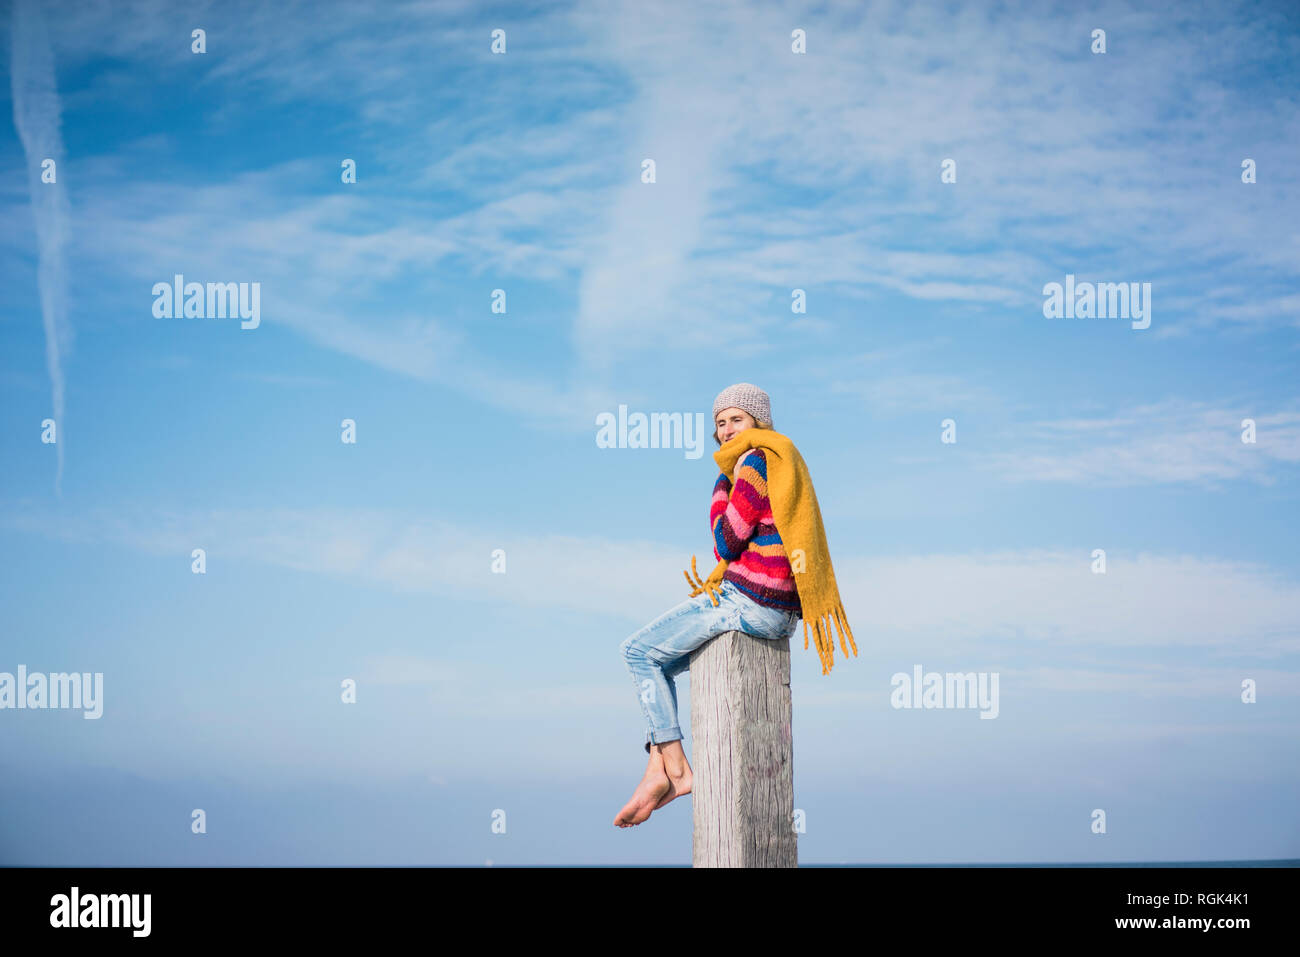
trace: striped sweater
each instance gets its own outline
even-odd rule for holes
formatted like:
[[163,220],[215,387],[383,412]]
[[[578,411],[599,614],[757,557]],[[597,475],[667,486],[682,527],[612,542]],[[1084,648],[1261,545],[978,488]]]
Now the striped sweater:
[[710,513],[715,559],[729,562],[723,577],[757,603],[802,615],[799,597],[782,541],[774,524],[767,488],[767,465],[764,449],[755,447],[742,458],[734,489],[730,477],[720,474],[713,490]]

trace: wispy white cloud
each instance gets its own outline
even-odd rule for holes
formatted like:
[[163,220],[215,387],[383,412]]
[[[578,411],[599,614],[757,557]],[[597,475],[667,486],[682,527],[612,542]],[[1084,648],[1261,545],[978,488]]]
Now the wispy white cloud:
[[[850,409],[884,417],[911,414],[933,415],[933,433],[937,440],[940,416],[960,414],[979,416],[986,431],[976,447],[963,446],[962,465],[1005,483],[1058,482],[1100,489],[1174,483],[1214,488],[1230,482],[1247,481],[1268,487],[1293,479],[1300,460],[1300,415],[1290,398],[1277,402],[1254,398],[1206,400],[1171,398],[1113,410],[1113,404],[1092,400],[1073,402],[1079,414],[1050,418],[1037,417],[1032,403],[1014,402],[975,368],[965,374],[913,371],[924,364],[918,353],[930,347],[920,342],[900,348],[793,364],[800,377],[826,373],[825,391],[861,404]],[[892,453],[889,460],[896,465],[952,467],[943,452]],[[1255,422],[1255,442],[1243,443],[1243,420]],[[1009,422],[1002,428],[990,423]]]
[[[589,421],[587,411],[617,407],[618,392],[578,376],[567,383],[552,370],[526,375],[473,345],[468,323],[491,321],[489,294],[495,283],[483,282],[481,313],[470,317],[450,315],[438,307],[445,299],[439,284],[453,258],[471,254],[477,272],[489,269],[545,280],[575,265],[576,253],[561,241],[524,248],[505,237],[518,229],[540,229],[551,220],[571,219],[576,206],[567,194],[513,197],[430,223],[412,217],[371,232],[356,231],[355,222],[372,220],[384,202],[355,194],[307,198],[280,189],[278,183],[311,175],[312,161],[295,160],[278,167],[203,186],[135,181],[116,191],[88,196],[81,211],[80,249],[87,260],[139,283],[139,313],[151,322],[149,288],[179,272],[196,281],[260,281],[263,325],[286,327],[310,341],[401,375],[440,383],[483,402],[550,424]],[[418,295],[403,294],[398,310],[387,308],[386,283],[409,283]]]
[[[1300,651],[1300,585],[1266,566],[1185,555],[1109,554],[1106,574],[1092,574],[1090,553],[1029,549],[967,554],[925,554],[879,558],[835,555],[836,576],[859,647],[871,654],[986,653],[995,648],[1051,653],[1066,658],[1118,649],[1195,649],[1206,655],[1256,664]],[[70,541],[120,545],[150,553],[186,556],[200,544],[212,556],[309,572],[340,581],[531,607],[563,607],[643,623],[663,612],[664,596],[685,599],[682,551],[667,544],[561,535],[505,535],[448,521],[378,509],[238,509],[174,512],[120,507],[74,515],[31,507],[7,509],[2,521],[10,528]],[[493,551],[505,550],[507,573],[492,573]],[[1050,683],[1050,668],[1031,675],[1038,684]],[[1069,674],[1103,673],[1097,668],[1072,669]],[[644,583],[663,581],[661,592]]]
[[[601,2],[547,10],[509,25],[510,54],[489,55],[489,30],[470,4],[406,4],[378,11],[336,7],[325,17],[258,5],[196,7],[191,18],[212,20],[209,53],[197,61],[165,6],[134,2],[109,15],[94,6],[71,8],[58,38],[60,54],[78,63],[93,55],[188,65],[203,84],[264,96],[270,104],[338,103],[341,89],[373,129],[376,164],[363,165],[366,189],[349,196],[303,196],[299,187],[323,160],[310,158],[223,180],[167,183],[165,151],[145,165],[104,157],[130,174],[89,177],[83,251],[114,250],[108,268],[182,260],[276,276],[286,306],[277,319],[317,342],[383,367],[467,391],[520,376],[463,354],[454,316],[405,312],[347,320],[334,303],[342,290],[374,295],[439,267],[558,283],[577,292],[567,331],[580,363],[573,381],[645,351],[695,350],[726,338],[756,340],[736,348],[761,356],[773,288],[841,286],[841,297],[872,290],[1032,315],[1041,305],[1040,285],[1070,270],[1121,270],[1120,280],[1163,276],[1160,303],[1180,302],[1185,324],[1156,322],[1155,338],[1229,322],[1291,323],[1289,295],[1259,298],[1260,284],[1240,283],[1242,301],[1203,305],[1182,286],[1244,276],[1295,282],[1296,241],[1274,209],[1294,200],[1300,174],[1275,162],[1258,190],[1238,182],[1236,153],[1290,156],[1297,146],[1296,104],[1287,98],[1228,99],[1219,69],[1264,55],[1284,62],[1299,42],[1261,20],[1230,23],[1191,8],[1152,15],[1115,5],[1094,12],[1028,16],[946,8],[941,31],[928,4],[879,3],[812,14],[772,7]],[[474,106],[434,83],[412,90],[434,49],[470,77],[495,77],[475,87]],[[523,386],[562,407],[577,393],[552,381]],[[1107,22],[1113,49],[1103,57],[1086,52],[1097,19]],[[558,107],[542,121],[520,107],[540,96]],[[939,161],[958,159],[957,186],[939,184]],[[789,52],[792,27],[809,31],[808,55]],[[657,159],[658,183],[639,183],[640,160]],[[1223,158],[1224,170],[1185,161],[1188,154]],[[460,209],[428,196],[450,185]],[[296,43],[283,42],[289,18]]]
[[[37,273],[46,346],[46,367],[51,380],[57,456],[56,493],[61,495],[66,439],[64,362],[75,337],[67,315],[68,277],[65,253],[69,229],[68,205],[64,184],[67,176],[61,132],[61,110],[52,53],[41,5],[33,0],[15,0],[11,32],[11,83],[15,127],[24,146],[32,212],[36,231],[38,263]],[[46,183],[42,178],[46,160],[54,160],[55,181]]]
[[836,574],[858,642],[883,651],[903,647],[919,653],[966,649],[1050,647],[1062,657],[1123,648],[1196,648],[1211,656],[1258,662],[1300,651],[1300,585],[1263,566],[1182,555],[1108,553],[1106,574],[1093,574],[1090,550],[1031,549],[974,554],[900,556],[887,559],[835,558]]
[[[643,582],[658,577],[665,582],[664,593],[685,596],[685,581],[680,575],[690,562],[680,549],[654,543],[547,534],[526,536],[466,527],[444,519],[377,509],[227,509],[186,512],[153,508],[95,510],[75,519],[68,513],[44,513],[39,508],[14,506],[0,520],[7,526],[68,541],[99,545],[118,544],[153,554],[188,556],[193,548],[203,547],[209,555],[319,574],[344,581],[382,585],[402,592],[425,593],[530,606],[567,607],[604,615],[637,617],[653,608]],[[507,571],[502,575],[491,571],[496,549],[505,551]]]
[[[1170,400],[1133,408],[1120,416],[1017,422],[1015,451],[975,453],[976,467],[992,472],[1005,481],[1057,481],[1110,487],[1158,483],[1188,483],[1207,484],[1245,479],[1269,486],[1294,473],[1293,466],[1300,462],[1300,412],[1287,409],[1248,407],[1233,411],[1194,401]],[[1256,422],[1256,443],[1244,443],[1242,421],[1248,418]]]

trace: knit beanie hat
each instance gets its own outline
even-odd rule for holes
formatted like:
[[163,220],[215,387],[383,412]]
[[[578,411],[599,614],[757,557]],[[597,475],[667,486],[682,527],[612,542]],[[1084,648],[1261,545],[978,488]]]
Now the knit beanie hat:
[[715,400],[713,408],[713,417],[716,421],[719,412],[727,408],[738,408],[748,413],[757,420],[771,422],[770,400],[768,394],[756,386],[749,383],[739,383],[730,386],[722,391]]

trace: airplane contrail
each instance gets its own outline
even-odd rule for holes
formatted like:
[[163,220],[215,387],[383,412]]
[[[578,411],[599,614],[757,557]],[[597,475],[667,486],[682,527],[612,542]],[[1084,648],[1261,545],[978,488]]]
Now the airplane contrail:
[[[68,205],[64,189],[63,148],[61,136],[61,112],[49,36],[38,2],[19,0],[14,4],[12,22],[12,92],[15,126],[24,148],[29,174],[29,188],[37,240],[39,292],[45,333],[47,366],[52,384],[57,463],[56,494],[60,495],[64,461],[64,399],[63,356],[72,349],[73,331],[67,316],[68,281],[64,252],[67,237]],[[42,182],[42,163],[49,158],[55,161],[56,182]]]

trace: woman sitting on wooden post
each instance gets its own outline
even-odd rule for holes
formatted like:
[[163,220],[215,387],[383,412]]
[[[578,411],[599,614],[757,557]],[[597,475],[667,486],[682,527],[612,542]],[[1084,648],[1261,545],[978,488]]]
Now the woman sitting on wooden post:
[[621,828],[641,824],[657,809],[691,790],[692,772],[682,748],[674,677],[689,668],[690,654],[715,636],[728,631],[741,631],[759,638],[788,641],[803,617],[806,649],[810,629],[826,675],[831,671],[834,645],[831,622],[838,626],[842,651],[848,657],[845,635],[858,653],[838,593],[818,504],[806,464],[789,438],[773,430],[768,394],[750,383],[738,383],[722,391],[714,401],[715,441],[720,447],[713,457],[721,470],[712,491],[710,519],[717,565],[706,579],[700,580],[693,555],[687,579],[691,596],[625,640],[620,646],[648,724],[645,748],[650,756],[644,777],[613,823]]

